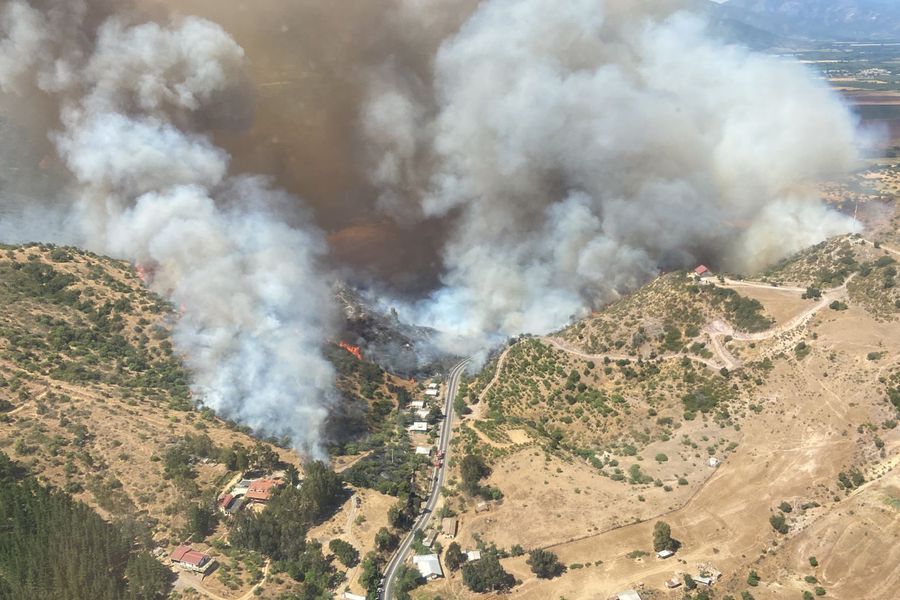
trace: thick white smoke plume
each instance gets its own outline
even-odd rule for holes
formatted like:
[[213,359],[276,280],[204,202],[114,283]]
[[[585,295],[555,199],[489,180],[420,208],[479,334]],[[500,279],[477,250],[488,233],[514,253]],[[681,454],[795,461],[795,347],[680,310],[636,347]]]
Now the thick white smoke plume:
[[133,260],[148,272],[151,287],[171,299],[183,311],[175,332],[176,345],[194,374],[195,390],[202,402],[224,415],[268,434],[288,437],[302,452],[321,453],[320,435],[333,392],[334,371],[320,351],[333,326],[330,286],[316,266],[325,249],[324,239],[307,219],[294,215],[293,227],[278,213],[289,201],[260,178],[228,178],[229,156],[204,136],[189,132],[181,125],[225,88],[243,61],[243,51],[218,25],[190,17],[165,27],[154,23],[131,25],[112,16],[102,24],[90,46],[82,52],[55,53],[56,40],[72,38],[83,10],[77,1],[43,13],[18,0],[5,5],[2,16],[3,57],[0,61],[0,86],[4,92],[16,92],[31,83],[60,98],[62,127],[53,135],[58,151],[77,181],[72,216],[88,248]]
[[382,207],[400,214],[449,219],[452,235],[444,250],[443,287],[408,311],[421,321],[464,336],[546,332],[654,276],[662,268],[686,267],[699,258],[732,269],[753,269],[833,234],[853,229],[856,223],[824,207],[816,196],[816,182],[851,170],[857,158],[856,124],[849,111],[813,74],[797,64],[725,44],[709,35],[703,18],[676,10],[682,3],[663,0],[486,0],[458,32],[444,42],[435,58],[430,86],[396,72],[377,81],[363,117],[374,151],[373,180],[382,188]]

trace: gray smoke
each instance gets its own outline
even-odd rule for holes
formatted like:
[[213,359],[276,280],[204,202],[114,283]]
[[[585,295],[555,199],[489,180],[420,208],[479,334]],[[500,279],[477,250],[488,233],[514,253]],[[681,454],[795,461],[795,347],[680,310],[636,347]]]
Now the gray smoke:
[[[711,34],[703,17],[682,10],[690,0],[394,0],[227,3],[213,0],[13,0],[0,4],[0,80],[3,140],[17,140],[0,148],[0,236],[9,242],[36,239],[74,243],[133,260],[145,269],[151,286],[184,310],[175,341],[194,372],[198,397],[218,411],[267,433],[289,436],[299,449],[316,452],[332,397],[334,372],[319,350],[335,333],[329,274],[320,265],[324,260],[389,298],[406,320],[444,332],[443,346],[465,353],[521,332],[546,333],[636,287],[664,269],[691,266],[694,260],[733,270],[751,270],[857,224],[822,205],[816,184],[855,167],[859,137],[854,117],[828,88],[801,65],[729,45]],[[164,18],[162,6],[221,20],[255,58],[248,78],[245,51],[219,26],[197,17]],[[311,210],[264,178],[232,175],[241,170],[269,173],[310,202]],[[157,17],[146,24],[130,12],[136,7]],[[255,95],[240,87],[249,77],[259,84]],[[260,102],[255,120],[244,102]]]
[[434,60],[433,77],[423,93],[421,83],[396,69],[375,83],[363,115],[373,154],[372,178],[381,188],[381,206],[402,219],[411,215],[447,220],[452,234],[443,251],[442,287],[407,310],[417,321],[474,340],[523,332],[545,333],[655,276],[661,268],[684,267],[701,258],[723,268],[751,270],[828,236],[854,229],[855,223],[821,204],[815,183],[853,168],[857,158],[857,125],[847,108],[811,72],[792,62],[750,52],[714,39],[702,17],[677,10],[684,3],[667,1],[541,0],[486,0],[458,32],[444,41]]
[[[226,90],[243,65],[243,51],[218,25],[189,17],[162,26],[153,22],[136,25],[114,16],[102,21],[90,44],[78,45],[79,51],[58,54],[59,42],[83,36],[80,4],[59,4],[45,13],[17,0],[3,7],[0,87],[6,93],[16,93],[34,86],[60,100],[60,127],[52,135],[58,153],[75,178],[68,215],[85,247],[135,261],[146,274],[149,285],[182,309],[173,340],[194,375],[195,395],[206,405],[261,432],[290,439],[299,451],[321,454],[320,433],[332,401],[334,372],[320,350],[333,331],[333,311],[329,284],[318,265],[325,251],[324,239],[307,216],[293,208],[290,226],[279,211],[295,203],[262,178],[228,176],[229,156],[206,137],[187,129],[194,115]],[[54,232],[45,230],[43,239],[54,242]]]

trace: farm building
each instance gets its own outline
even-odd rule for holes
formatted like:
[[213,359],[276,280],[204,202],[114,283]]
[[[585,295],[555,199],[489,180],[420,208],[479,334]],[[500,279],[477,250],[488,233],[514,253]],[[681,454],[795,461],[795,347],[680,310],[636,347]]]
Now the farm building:
[[445,537],[452,538],[456,536],[458,528],[458,519],[455,517],[446,517],[441,520],[441,528]]
[[250,486],[254,481],[250,479],[241,479],[232,489],[230,493],[234,496],[238,496],[246,494]]
[[434,530],[428,532],[423,539],[423,544],[427,547],[431,548],[434,544],[437,538],[438,532]]
[[217,502],[219,510],[226,515],[231,515],[237,513],[243,505],[244,501],[244,496],[236,496],[229,493],[220,496]]
[[641,600],[640,595],[634,590],[625,590],[627,591],[619,592],[616,596],[616,600]]
[[273,479],[259,479],[252,482],[249,487],[245,497],[247,502],[268,503],[277,487],[281,485],[281,481]]
[[674,551],[666,549],[661,551],[657,553],[657,557],[661,559],[665,559],[670,557],[674,555]]
[[171,562],[183,569],[204,574],[208,573],[213,567],[215,562],[211,557],[204,553],[192,549],[191,546],[184,545],[176,548],[170,555]]
[[673,589],[682,586],[682,580],[679,576],[674,576],[665,582],[666,588]]
[[424,579],[429,580],[433,580],[444,576],[437,554],[430,554],[428,555],[418,555],[413,557],[413,562],[416,567]]
[[713,277],[714,275],[710,269],[704,265],[698,265],[694,270],[694,275],[699,278],[703,279]]
[[408,431],[413,432],[427,432],[429,427],[427,422],[421,421],[417,421],[407,428]]
[[692,578],[697,582],[701,583],[707,586],[711,586],[714,582],[713,577],[705,575],[697,575]]
[[476,561],[481,559],[481,552],[478,550],[465,551],[465,553],[467,562],[471,562]]

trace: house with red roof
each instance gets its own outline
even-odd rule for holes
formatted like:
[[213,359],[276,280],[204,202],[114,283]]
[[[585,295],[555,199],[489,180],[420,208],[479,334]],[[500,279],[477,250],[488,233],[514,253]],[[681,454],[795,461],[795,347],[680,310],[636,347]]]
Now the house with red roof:
[[266,503],[270,500],[276,489],[282,484],[281,480],[275,479],[258,479],[251,483],[245,496],[246,502]]
[[215,562],[209,555],[193,549],[188,545],[183,545],[176,548],[170,555],[171,562],[183,569],[199,573],[206,574],[213,568]]
[[694,275],[702,279],[712,277],[715,275],[706,266],[701,264],[694,269]]

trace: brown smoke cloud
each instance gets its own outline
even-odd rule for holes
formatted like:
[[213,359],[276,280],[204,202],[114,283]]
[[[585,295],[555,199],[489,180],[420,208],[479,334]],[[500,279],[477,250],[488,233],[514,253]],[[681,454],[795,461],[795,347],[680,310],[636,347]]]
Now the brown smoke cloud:
[[[414,322],[430,325],[463,342],[455,347],[465,352],[515,333],[548,331],[644,282],[662,268],[686,266],[695,260],[744,269],[758,266],[856,224],[823,207],[815,192],[817,182],[855,167],[858,132],[848,109],[801,66],[732,46],[713,36],[689,0],[264,0],[228,2],[217,0],[32,0],[2,2],[0,46],[0,239],[71,241],[162,266],[159,281],[194,308],[179,335],[212,405],[266,430],[285,431],[302,447],[315,448],[330,398],[331,371],[316,348],[334,332],[326,292],[335,277],[370,286]],[[241,310],[229,310],[221,298],[239,297]],[[186,235],[190,226],[202,231],[202,244]],[[271,381],[260,394],[246,386]],[[304,390],[299,410],[292,387]]]

